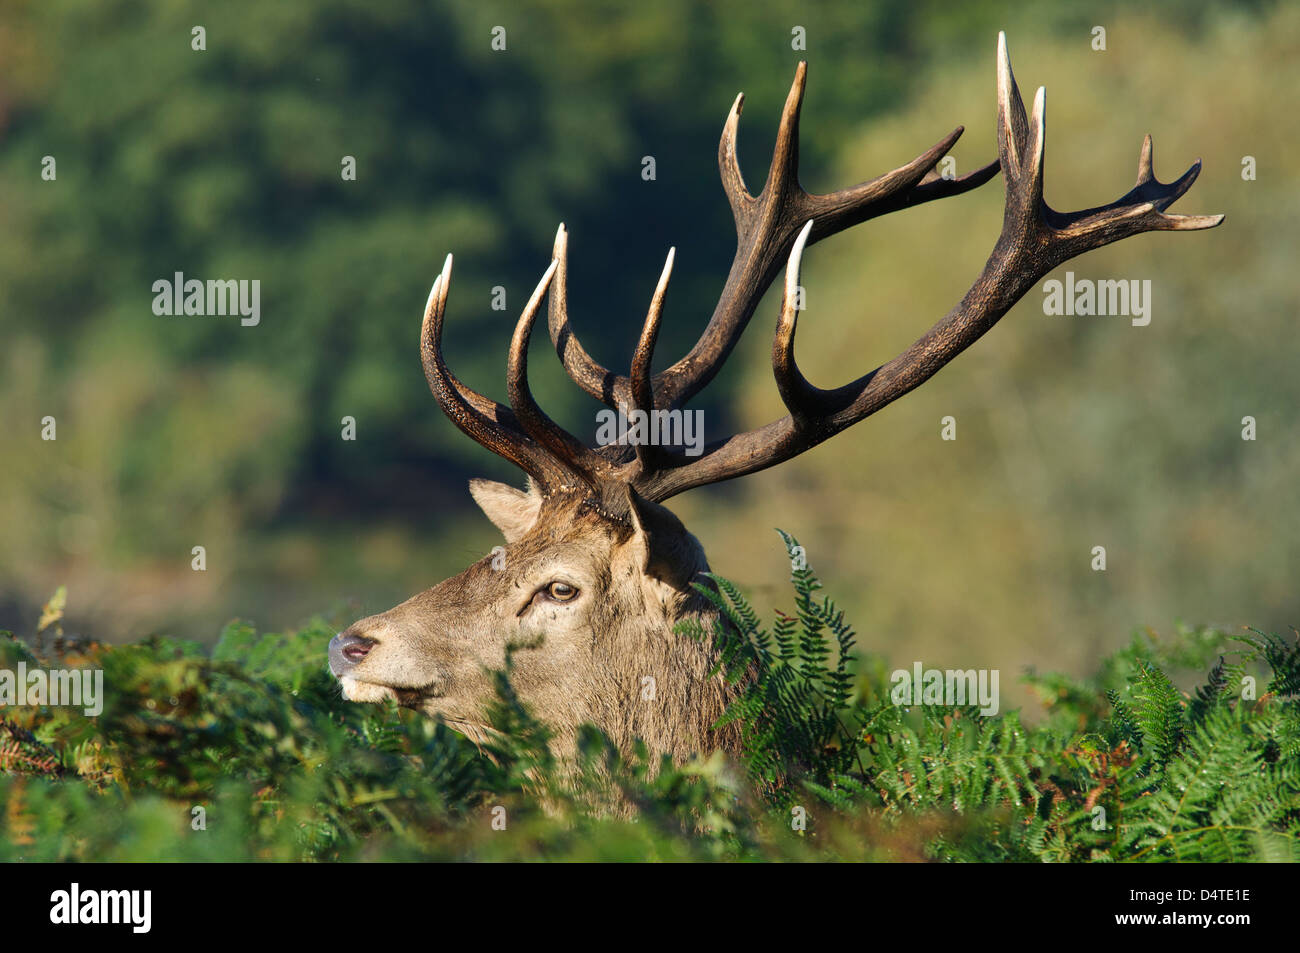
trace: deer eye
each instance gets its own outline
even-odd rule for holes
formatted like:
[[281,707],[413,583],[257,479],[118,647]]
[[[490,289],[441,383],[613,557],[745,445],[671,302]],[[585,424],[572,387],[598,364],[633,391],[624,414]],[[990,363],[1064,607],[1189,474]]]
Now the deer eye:
[[562,603],[569,602],[576,598],[579,592],[577,588],[566,583],[558,581],[554,581],[547,585],[544,591],[546,596],[553,601]]

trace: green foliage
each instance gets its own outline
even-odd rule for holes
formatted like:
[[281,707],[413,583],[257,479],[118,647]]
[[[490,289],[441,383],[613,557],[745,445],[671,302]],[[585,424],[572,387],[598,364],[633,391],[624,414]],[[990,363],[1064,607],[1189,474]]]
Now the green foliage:
[[[494,724],[500,733],[478,747],[434,720],[394,707],[345,703],[321,659],[332,630],[317,622],[292,635],[257,635],[249,625],[232,622],[209,657],[196,646],[159,638],[126,647],[87,646],[41,660],[11,636],[0,647],[0,668],[89,666],[103,668],[107,696],[101,716],[87,719],[78,708],[6,708],[0,718],[0,795],[6,803],[0,858],[44,861],[85,859],[274,860],[400,859],[570,855],[584,838],[583,829],[629,801],[646,806],[649,826],[607,821],[619,837],[585,852],[588,859],[626,859],[660,851],[667,858],[693,854],[681,842],[701,817],[710,821],[720,846],[737,824],[729,819],[722,764],[716,761],[653,773],[644,755],[625,760],[601,739],[585,738],[578,770],[561,774],[547,745],[548,732],[521,707],[503,673]],[[491,830],[492,809],[505,807],[511,832],[526,831],[525,842]],[[204,808],[206,830],[191,830],[193,810]]]
[[[712,634],[724,648],[722,668],[745,687],[725,719],[742,722],[751,777],[772,804],[788,808],[810,791],[838,812],[871,811],[891,820],[940,812],[965,818],[926,845],[933,858],[973,860],[1232,860],[1300,857],[1300,763],[1294,758],[1300,701],[1295,678],[1300,648],[1282,638],[1257,632],[1235,639],[1249,647],[1230,665],[1222,653],[1192,698],[1180,692],[1162,667],[1198,666],[1230,640],[1218,630],[1181,628],[1170,645],[1144,635],[1104,662],[1093,685],[1058,675],[1025,675],[1049,705],[1049,718],[1028,728],[1015,711],[987,718],[973,705],[903,707],[886,698],[882,684],[864,684],[855,692],[848,669],[854,637],[830,599],[812,599],[820,584],[794,557],[802,549],[783,532],[793,568],[796,615],[780,614],[771,634],[762,628],[753,609],[730,582],[714,577],[717,589],[698,587],[724,615]],[[1257,700],[1247,688],[1248,671],[1261,662],[1270,670],[1269,695]],[[684,623],[681,631],[701,636],[699,623]],[[833,666],[828,635],[839,645]]]
[[[854,686],[848,670],[856,637],[831,598],[816,599],[814,593],[821,588],[792,536],[782,533],[793,568],[791,577],[795,592],[795,614],[780,613],[771,633],[760,627],[756,613],[733,584],[714,574],[707,574],[713,586],[696,583],[693,587],[716,607],[720,616],[707,634],[720,649],[719,667],[732,683],[741,683],[740,695],[723,718],[723,724],[738,723],[748,755],[747,764],[751,779],[770,797],[787,788],[793,777],[821,786],[832,784],[834,778],[850,771],[856,758],[853,734],[844,718],[851,715]],[[706,638],[704,626],[698,620],[687,620],[678,626],[678,634]],[[831,653],[827,635],[837,647],[834,667],[826,665]]]
[[[883,671],[854,655],[854,633],[803,558],[796,540],[782,533],[791,560],[794,607],[767,629],[740,589],[719,576],[699,588],[722,614],[710,634],[722,649],[719,669],[741,689],[723,719],[742,732],[744,776],[720,754],[679,765],[650,758],[643,747],[621,753],[593,726],[581,730],[574,763],[562,764],[550,748],[550,733],[516,697],[508,668],[499,674],[491,732],[474,744],[433,719],[388,705],[347,704],[322,662],[331,628],[318,620],[289,635],[260,635],[246,622],[228,624],[213,651],[162,637],[116,648],[63,640],[41,654],[9,635],[0,642],[0,666],[102,668],[106,689],[102,714],[91,719],[74,707],[9,707],[0,713],[0,860],[178,860],[541,859],[596,860],[832,859],[982,861],[1223,861],[1300,859],[1300,698],[1295,690],[1300,644],[1256,631],[1232,638],[1215,629],[1180,629],[1172,641],[1143,634],[1105,661],[1091,681],[1028,673],[1024,679],[1044,698],[1045,716],[1028,725],[1017,711],[984,716],[976,705],[894,704]],[[1170,674],[1215,660],[1193,692],[1180,692]],[[42,636],[56,629],[63,605],[56,596],[41,619]],[[683,623],[679,637],[706,637],[699,623]]]

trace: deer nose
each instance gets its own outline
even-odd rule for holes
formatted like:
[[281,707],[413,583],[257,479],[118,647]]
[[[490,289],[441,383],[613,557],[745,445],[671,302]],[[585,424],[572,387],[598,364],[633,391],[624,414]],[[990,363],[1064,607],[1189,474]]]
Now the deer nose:
[[330,667],[336,675],[347,671],[359,663],[376,644],[376,640],[349,632],[344,632],[335,636],[331,641],[329,647],[329,655]]

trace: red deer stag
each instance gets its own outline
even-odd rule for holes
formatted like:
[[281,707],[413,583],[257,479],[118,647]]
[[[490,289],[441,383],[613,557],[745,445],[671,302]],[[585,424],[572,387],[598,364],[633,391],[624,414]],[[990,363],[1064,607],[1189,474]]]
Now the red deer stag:
[[[381,614],[358,621],[332,640],[328,657],[346,698],[357,701],[395,700],[438,717],[473,737],[486,730],[485,706],[495,697],[493,677],[514,646],[512,680],[519,697],[570,743],[579,724],[596,724],[621,746],[639,736],[652,751],[681,759],[695,752],[735,747],[735,738],[712,727],[731,697],[710,644],[672,634],[675,622],[692,615],[709,620],[709,604],[689,587],[708,567],[701,545],[660,502],[688,489],[749,474],[788,460],[869,416],[923,383],[987,331],[1051,269],[1085,252],[1142,232],[1213,228],[1223,217],[1163,214],[1198,178],[1199,161],[1173,183],[1160,183],[1153,174],[1151,139],[1144,140],[1133,190],[1109,205],[1073,212],[1057,212],[1043,201],[1044,89],[1039,89],[1028,117],[1000,34],[997,53],[997,161],[959,178],[945,179],[935,169],[964,130],[959,127],[911,162],[868,182],[825,195],[809,194],[797,182],[797,130],[807,67],[800,63],[783,110],[766,186],[756,197],[748,191],[738,165],[735,139],[744,96],[737,97],[724,126],[719,147],[720,176],[736,222],[738,250],[708,326],[690,352],[662,373],[650,371],[673,255],[660,276],[627,377],[610,372],[590,357],[570,326],[566,304],[566,232],[560,226],[550,266],[522,312],[508,352],[507,407],[468,388],[448,369],[440,349],[452,257],[433,285],[422,324],[421,356],[428,383],[441,409],[465,434],[529,474],[527,491],[484,480],[470,481],[471,495],[505,537],[505,549]],[[1006,188],[1002,231],[984,268],[961,301],[903,353],[849,384],[822,390],[805,380],[793,357],[801,254],[806,246],[878,215],[970,191],[1000,171]],[[527,378],[527,348],[542,298],[549,294],[549,331],[566,372],[582,389],[614,410],[649,413],[679,410],[715,377],[785,261],[785,289],[771,353],[776,385],[789,414],[763,427],[710,444],[696,455],[638,441],[590,448],[554,423],[533,400]]]

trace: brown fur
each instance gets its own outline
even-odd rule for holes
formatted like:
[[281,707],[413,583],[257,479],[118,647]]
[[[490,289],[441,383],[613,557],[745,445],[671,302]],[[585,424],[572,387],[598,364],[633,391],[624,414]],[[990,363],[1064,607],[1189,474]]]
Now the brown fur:
[[[473,737],[486,729],[486,712],[495,695],[493,673],[505,667],[507,646],[514,646],[512,684],[534,715],[555,729],[561,750],[571,752],[578,726],[594,723],[624,751],[639,737],[653,755],[667,754],[680,761],[695,753],[736,748],[734,732],[716,733],[711,729],[733,694],[720,675],[709,676],[717,660],[713,643],[673,633],[675,623],[693,615],[709,626],[716,617],[707,601],[689,587],[709,568],[701,546],[668,509],[637,499],[627,520],[616,519],[577,495],[547,497],[480,480],[470,486],[475,499],[506,537],[503,566],[494,569],[491,555],[387,612],[358,621],[340,636],[359,635],[376,643],[359,663],[342,671],[334,665],[348,699],[373,702],[393,695],[403,704],[438,716]],[[561,604],[534,595],[555,580],[578,588],[574,600]]]

